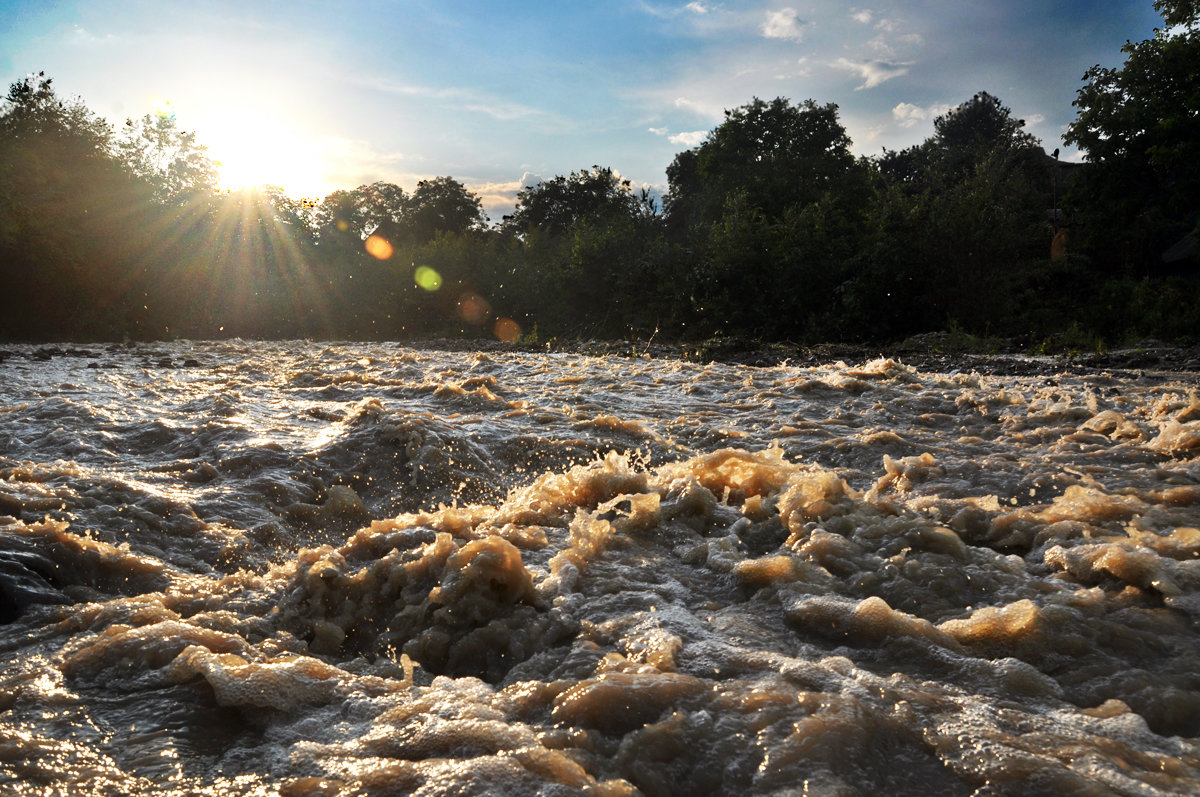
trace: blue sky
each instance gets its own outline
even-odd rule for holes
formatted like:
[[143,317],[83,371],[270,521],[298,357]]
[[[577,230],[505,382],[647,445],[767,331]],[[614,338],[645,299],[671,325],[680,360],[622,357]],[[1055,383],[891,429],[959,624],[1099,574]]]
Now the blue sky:
[[395,2],[217,2],[0,0],[0,70],[7,85],[39,70],[53,77],[60,94],[80,96],[90,109],[113,122],[167,109],[222,162],[227,184],[270,181],[299,197],[386,179],[410,189],[423,177],[452,175],[480,194],[493,221],[509,210],[521,184],[597,165],[611,167],[637,184],[665,189],[667,164],[720,122],[724,109],[778,96],[836,103],[857,152],[870,155],[920,142],[931,134],[933,117],[984,89],[997,96],[1052,150],[1075,113],[1071,103],[1088,66],[1120,64],[1122,43],[1149,37],[1159,20],[1149,0],[1033,0],[886,2],[658,0],[526,2],[402,0]]

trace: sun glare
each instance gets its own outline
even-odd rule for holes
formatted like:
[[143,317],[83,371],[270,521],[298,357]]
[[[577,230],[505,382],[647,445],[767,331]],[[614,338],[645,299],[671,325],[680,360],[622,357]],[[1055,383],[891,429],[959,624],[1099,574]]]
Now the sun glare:
[[222,124],[196,124],[197,137],[208,149],[208,156],[217,163],[219,190],[237,191],[269,185],[281,187],[286,194],[295,198],[324,196],[329,189],[322,175],[320,153],[316,142],[289,132],[284,126],[268,123],[264,120],[240,119]]

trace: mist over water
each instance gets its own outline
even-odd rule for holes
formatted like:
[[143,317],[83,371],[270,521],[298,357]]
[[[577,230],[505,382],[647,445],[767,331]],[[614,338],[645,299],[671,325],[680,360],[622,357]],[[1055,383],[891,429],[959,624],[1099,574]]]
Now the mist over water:
[[971,794],[1200,794],[1200,380],[1195,373],[1070,369],[1046,363],[1014,375],[922,371],[894,360],[765,367],[564,354],[442,352],[382,344],[231,342],[42,350],[9,346],[0,371],[0,792],[16,794],[417,795]]

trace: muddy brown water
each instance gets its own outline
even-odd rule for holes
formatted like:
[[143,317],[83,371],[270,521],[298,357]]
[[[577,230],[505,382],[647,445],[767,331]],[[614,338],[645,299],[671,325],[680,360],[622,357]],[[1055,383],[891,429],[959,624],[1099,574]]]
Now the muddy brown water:
[[0,793],[23,795],[203,794],[207,795],[1200,794],[1200,377],[1155,360],[1139,370],[1028,359],[905,362],[904,357],[754,366],[562,352],[454,351],[393,345],[237,342],[5,349],[0,378]]

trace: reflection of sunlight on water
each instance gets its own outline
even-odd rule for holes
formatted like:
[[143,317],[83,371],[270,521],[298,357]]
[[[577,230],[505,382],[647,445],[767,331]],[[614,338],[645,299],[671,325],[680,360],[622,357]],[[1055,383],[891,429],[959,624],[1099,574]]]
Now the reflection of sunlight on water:
[[342,423],[331,423],[320,429],[316,433],[309,436],[307,450],[310,451],[317,451],[333,443],[340,435],[342,431]]

